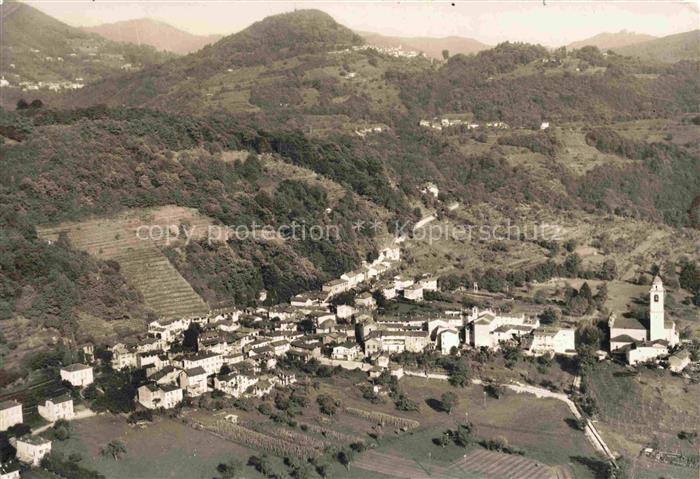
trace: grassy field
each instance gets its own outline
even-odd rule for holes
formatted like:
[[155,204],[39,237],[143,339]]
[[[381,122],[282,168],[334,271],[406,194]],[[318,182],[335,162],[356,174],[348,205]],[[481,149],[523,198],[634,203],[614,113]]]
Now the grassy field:
[[[403,378],[399,384],[420,407],[418,412],[397,411],[390,399],[375,405],[362,398],[358,386],[361,375],[348,374],[320,380],[319,388],[308,388],[309,405],[297,419],[297,423],[309,425],[306,430],[271,421],[256,410],[233,410],[239,417],[239,424],[272,437],[310,438],[335,446],[345,446],[355,438],[369,444],[370,450],[355,456],[348,470],[326,454],[321,461],[329,465],[330,477],[384,479],[391,477],[432,477],[459,478],[484,477],[483,468],[494,471],[511,471],[513,478],[554,478],[557,470],[566,471],[562,477],[591,478],[593,474],[575,458],[582,457],[595,458],[595,453],[582,434],[567,423],[571,416],[564,404],[552,399],[538,399],[532,396],[509,393],[500,399],[487,397],[479,385],[455,390],[444,381],[415,378]],[[196,430],[179,420],[164,418],[142,428],[127,425],[123,417],[102,415],[75,422],[70,440],[55,443],[53,448],[66,454],[77,452],[83,455],[83,466],[99,471],[109,478],[143,477],[156,478],[209,478],[215,476],[215,465],[235,457],[244,462],[252,455],[262,453],[217,436],[205,430]],[[513,456],[488,452],[475,443],[464,449],[453,444],[442,447],[432,441],[448,429],[453,429],[467,419],[476,425],[476,437],[483,439],[505,437],[510,444],[524,450],[524,456]],[[345,406],[380,412],[419,421],[420,426],[406,432],[343,412]],[[331,418],[321,415],[315,401],[316,395],[329,394],[341,401],[341,411]],[[113,438],[126,443],[127,455],[118,462],[100,455],[99,450]],[[435,399],[448,389],[458,393],[459,403],[451,415],[435,409]],[[214,424],[227,410],[207,411],[200,409],[185,412],[187,420]],[[277,470],[287,470],[281,458],[271,458]],[[262,477],[250,467],[246,467],[244,477]],[[369,437],[369,433],[377,434],[376,440]]]
[[[163,419],[142,429],[127,425],[123,418],[104,415],[75,422],[71,438],[64,442],[54,441],[54,449],[65,454],[80,453],[84,458],[81,463],[84,467],[98,471],[108,478],[198,479],[209,479],[215,476],[217,464],[236,458],[244,462],[254,452],[232,443],[220,439],[205,432],[197,431],[175,420]],[[114,439],[121,440],[126,445],[127,455],[118,461],[100,456],[99,451],[105,444]],[[256,478],[260,476],[251,468],[247,468],[246,477]]]
[[700,430],[700,411],[697,406],[697,399],[700,395],[700,384],[691,384],[685,379],[670,375],[668,371],[660,370],[641,369],[636,373],[616,364],[606,362],[598,364],[593,370],[587,382],[600,410],[598,425],[601,432],[612,449],[628,457],[636,457],[642,448],[650,446],[666,452],[679,452],[687,454],[697,454],[697,447],[676,437],[681,430],[692,431]]

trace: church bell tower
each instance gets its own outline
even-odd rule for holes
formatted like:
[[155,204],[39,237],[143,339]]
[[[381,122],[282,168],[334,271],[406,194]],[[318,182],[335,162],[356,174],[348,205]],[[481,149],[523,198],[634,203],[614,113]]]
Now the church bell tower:
[[649,293],[650,297],[650,311],[649,334],[649,340],[666,339],[666,336],[664,328],[664,300],[665,290],[661,278],[657,275],[654,279]]

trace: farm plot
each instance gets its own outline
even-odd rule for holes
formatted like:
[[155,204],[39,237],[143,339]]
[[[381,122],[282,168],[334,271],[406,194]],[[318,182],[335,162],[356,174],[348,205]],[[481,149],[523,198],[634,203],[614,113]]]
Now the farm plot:
[[[206,303],[180,274],[161,251],[159,247],[170,241],[182,241],[183,235],[177,231],[184,225],[197,237],[205,234],[210,221],[193,210],[179,207],[164,207],[145,210],[136,210],[112,218],[95,219],[77,223],[65,223],[57,226],[38,228],[39,236],[49,241],[56,241],[61,234],[66,234],[73,246],[101,259],[118,261],[123,274],[143,296],[145,302],[158,316],[166,319],[202,315],[208,310]],[[142,225],[147,225],[148,230],[137,230]],[[143,235],[139,236],[136,231],[142,231]]]

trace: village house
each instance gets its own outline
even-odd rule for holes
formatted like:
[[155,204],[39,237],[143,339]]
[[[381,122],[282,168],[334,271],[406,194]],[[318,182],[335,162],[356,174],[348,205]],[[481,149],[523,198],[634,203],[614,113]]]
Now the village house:
[[355,298],[355,307],[360,308],[375,309],[377,305],[376,301],[372,295],[368,292],[364,292],[359,295]]
[[420,279],[419,283],[421,287],[422,287],[424,291],[437,291],[438,289],[438,281],[437,277],[428,277]]
[[312,358],[316,358],[317,359],[321,357],[321,348],[322,344],[317,340],[310,341],[300,340],[291,342],[291,347],[287,354],[288,356],[297,357],[303,361],[307,361]]
[[355,310],[352,305],[341,304],[336,306],[336,314],[337,318],[342,319],[344,319],[351,318],[354,313],[355,313]]
[[171,365],[168,365],[153,374],[154,375],[149,376],[149,379],[157,384],[170,384],[174,382],[177,378],[179,374],[180,370]]
[[423,287],[418,283],[417,283],[403,289],[403,297],[408,300],[419,302],[423,300]]
[[430,339],[427,331],[387,331],[377,330],[372,332],[365,338],[364,342],[365,354],[369,356],[382,352],[395,353],[400,353],[404,351],[415,352],[422,352],[430,343]]
[[403,291],[404,289],[409,287],[415,283],[414,279],[410,277],[403,275],[399,275],[394,278],[394,287],[396,291]]
[[361,346],[357,343],[348,341],[344,343],[334,346],[332,350],[331,357],[332,359],[341,360],[354,361],[359,359],[362,353]]
[[42,459],[51,452],[51,441],[38,436],[33,436],[29,435],[17,439],[15,444],[16,450],[16,456],[19,461],[31,465],[35,467],[39,465]]
[[348,285],[348,289],[352,288],[366,280],[366,276],[364,272],[360,269],[345,273],[341,275],[340,279],[346,281]]
[[214,378],[214,389],[234,397],[240,397],[253,385],[258,381],[257,377],[253,375],[236,371],[222,376]]
[[179,385],[189,397],[195,397],[207,392],[207,372],[201,367],[196,367],[196,368],[180,371],[179,376]]
[[136,353],[143,353],[155,351],[161,351],[169,349],[168,344],[165,340],[159,338],[153,337],[147,337],[142,339],[136,347]]
[[397,292],[396,288],[393,283],[385,282],[376,288],[381,293],[384,298],[388,300],[393,299],[397,296]]
[[264,378],[251,385],[246,391],[246,395],[254,397],[260,398],[270,393],[274,386],[274,383],[268,378]]
[[691,361],[690,354],[687,350],[680,350],[671,355],[668,360],[669,370],[675,373],[680,373],[689,365]]
[[73,419],[75,415],[73,404],[73,399],[68,394],[52,399],[46,399],[43,404],[39,404],[37,409],[40,416],[50,422],[54,422],[60,420],[60,419],[69,420]]
[[21,424],[23,421],[22,403],[11,400],[0,403],[0,432],[8,430],[11,427],[17,424]]
[[111,365],[114,370],[123,370],[138,367],[137,356],[135,349],[122,343],[118,343],[111,348],[112,357],[111,361]]
[[336,279],[323,284],[322,291],[329,296],[334,296],[351,289],[350,283],[344,279]]
[[192,356],[180,358],[182,369],[193,369],[199,367],[203,368],[207,373],[209,375],[217,374],[220,370],[223,364],[223,355],[218,353],[205,351]]
[[626,348],[625,354],[628,364],[634,365],[662,357],[668,355],[668,342],[664,340],[654,340],[656,341],[636,342],[631,346]]
[[571,328],[540,327],[531,332],[530,343],[527,352],[533,355],[537,356],[545,354],[564,354],[571,355],[576,353],[575,348],[575,330]]
[[509,341],[517,337],[525,336],[540,326],[538,319],[534,319],[528,318],[524,315],[516,316],[508,316],[500,315],[491,310],[478,311],[478,308],[473,308],[471,314],[466,317],[466,321],[469,326],[469,342],[471,346],[476,348],[485,347],[497,349],[502,341]]
[[295,374],[291,373],[278,372],[275,376],[270,379],[273,383],[283,387],[289,386],[296,383],[296,378]]
[[[439,188],[434,183],[430,182],[426,182],[421,188],[420,191],[421,193],[426,194],[432,195],[434,198],[438,198],[439,194]],[[442,125],[445,126],[449,126],[447,125]]]
[[459,331],[453,328],[446,328],[444,329],[439,329],[437,333],[437,339],[438,347],[442,355],[450,355],[453,347],[459,349],[460,344],[460,340]]
[[161,357],[166,353],[161,350],[152,351],[137,353],[137,368],[147,368],[161,362]]
[[168,384],[159,385],[155,384],[147,384],[138,388],[137,392],[138,396],[138,402],[143,406],[149,409],[172,409],[182,402],[183,398],[183,390],[176,386]]
[[[307,292],[296,295],[290,299],[290,303],[292,307],[299,308],[324,307],[327,305],[326,300],[327,295],[320,292],[313,291],[315,292]],[[325,288],[323,291],[325,292]]]
[[0,479],[20,479],[20,471],[21,467],[18,463],[14,462],[15,463],[0,463]]

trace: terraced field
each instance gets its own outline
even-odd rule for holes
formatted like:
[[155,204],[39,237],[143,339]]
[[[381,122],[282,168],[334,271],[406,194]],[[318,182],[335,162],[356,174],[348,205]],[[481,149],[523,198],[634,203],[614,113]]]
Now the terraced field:
[[136,210],[111,218],[102,218],[73,223],[64,223],[56,226],[39,228],[38,235],[49,241],[56,241],[61,233],[65,233],[74,247],[102,259],[116,261],[120,264],[122,273],[142,294],[145,302],[160,318],[174,318],[200,315],[208,311],[208,306],[174,267],[160,249],[161,245],[178,243],[184,241],[183,224],[196,238],[205,236],[211,221],[194,210],[170,206],[145,210]]

